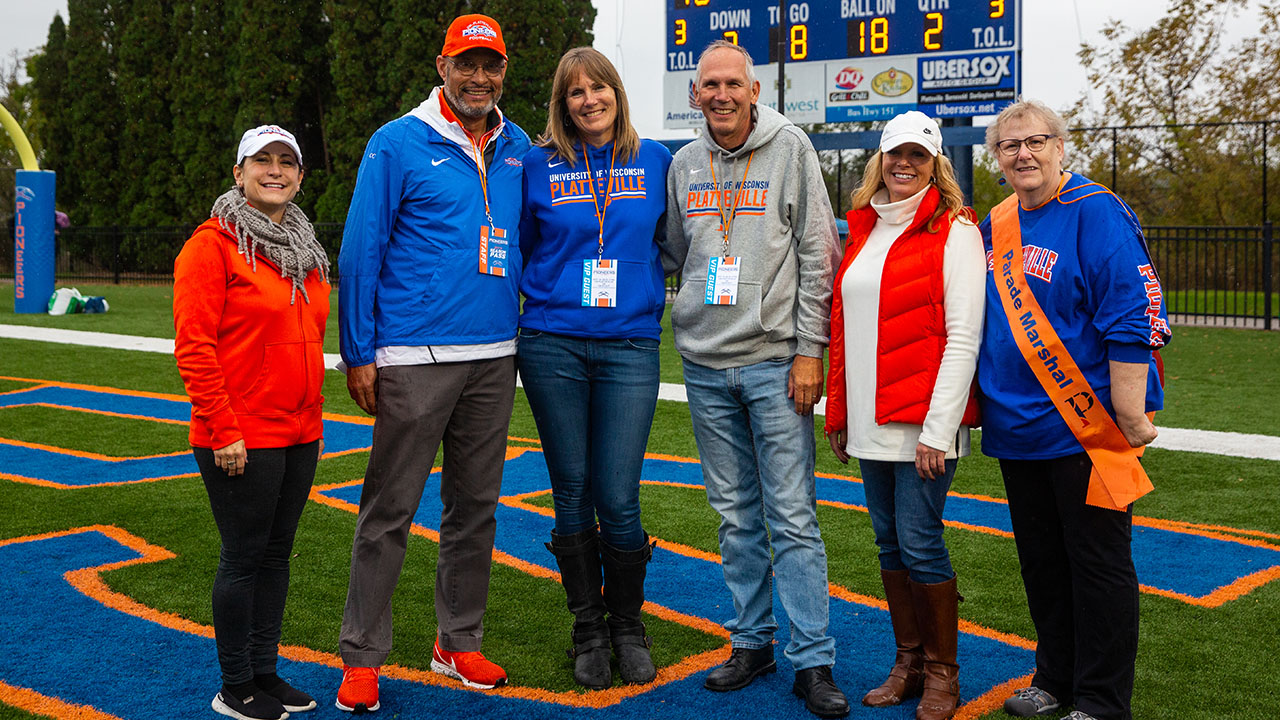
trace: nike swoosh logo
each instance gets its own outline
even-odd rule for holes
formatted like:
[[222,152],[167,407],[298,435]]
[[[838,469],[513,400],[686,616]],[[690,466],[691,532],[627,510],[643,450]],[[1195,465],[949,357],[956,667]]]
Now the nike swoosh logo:
[[690,174],[695,174],[705,169],[703,168],[698,168],[690,171]]
[[432,164],[433,166],[437,166],[444,162],[445,162],[450,158],[443,158],[441,159],[434,159],[432,160]]
[[554,163],[548,162],[548,168],[555,167],[565,164],[565,160],[562,159],[558,162]]

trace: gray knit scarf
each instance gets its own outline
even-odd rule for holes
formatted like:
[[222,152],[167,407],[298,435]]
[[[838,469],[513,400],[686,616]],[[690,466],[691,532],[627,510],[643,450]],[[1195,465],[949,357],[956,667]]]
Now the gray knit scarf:
[[233,187],[215,201],[211,214],[218,219],[222,228],[235,236],[238,242],[238,250],[256,273],[256,253],[260,252],[280,269],[281,276],[292,281],[291,306],[300,289],[305,301],[310,303],[304,284],[306,276],[313,270],[319,269],[322,281],[328,283],[330,263],[327,254],[317,240],[313,226],[299,207],[291,202],[287,205],[282,222],[278,224],[248,203],[242,188]]

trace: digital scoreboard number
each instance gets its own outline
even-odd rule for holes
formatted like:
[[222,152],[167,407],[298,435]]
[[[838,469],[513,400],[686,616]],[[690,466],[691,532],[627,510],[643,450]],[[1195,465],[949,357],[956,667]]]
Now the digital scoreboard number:
[[764,65],[778,62],[778,51],[785,52],[787,116],[798,122],[835,122],[885,119],[912,108],[935,116],[960,118],[994,113],[1014,100],[1020,87],[1020,0],[787,0],[785,22],[781,22],[779,3],[766,0],[667,0],[667,38],[665,94],[666,127],[695,127],[701,125],[692,78],[698,56],[709,42],[721,39],[743,46],[753,57],[762,83],[761,103],[776,105],[776,70],[764,71]]

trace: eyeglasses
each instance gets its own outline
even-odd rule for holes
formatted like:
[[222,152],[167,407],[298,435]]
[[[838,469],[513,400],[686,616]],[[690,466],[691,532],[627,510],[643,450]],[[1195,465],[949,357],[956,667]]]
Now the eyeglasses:
[[1009,156],[1013,156],[1018,154],[1021,146],[1025,144],[1028,150],[1032,152],[1038,152],[1043,150],[1049,140],[1058,137],[1054,134],[1036,134],[1027,137],[1021,140],[1009,139],[1000,141],[996,145],[997,149],[1003,154]]
[[497,77],[501,75],[507,64],[505,60],[493,60],[480,64],[468,59],[460,59],[449,58],[450,63],[460,75],[469,77],[475,75],[478,70],[483,69],[484,73],[489,77]]

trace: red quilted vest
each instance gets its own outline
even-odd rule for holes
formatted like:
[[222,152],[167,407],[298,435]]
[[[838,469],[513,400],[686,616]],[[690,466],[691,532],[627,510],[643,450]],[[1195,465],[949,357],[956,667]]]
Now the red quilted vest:
[[[911,224],[893,244],[887,256],[881,278],[876,372],[877,382],[875,417],[878,424],[894,422],[922,425],[929,407],[946,341],[943,272],[944,247],[953,222],[947,213],[940,216],[933,232],[927,226],[940,200],[940,193],[931,185]],[[835,277],[830,331],[831,335],[825,430],[832,433],[847,428],[842,287],[843,275],[860,252],[879,216],[870,205],[848,212],[848,239],[842,263]],[[961,423],[974,427],[979,422],[976,400],[972,390]]]

